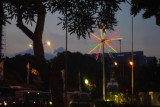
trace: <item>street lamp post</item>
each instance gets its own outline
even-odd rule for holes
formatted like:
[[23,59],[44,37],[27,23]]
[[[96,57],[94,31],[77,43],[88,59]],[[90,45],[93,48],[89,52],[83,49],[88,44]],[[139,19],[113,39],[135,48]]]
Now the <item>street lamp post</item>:
[[66,46],[65,59],[65,91],[64,89],[65,93],[65,107],[69,106],[67,104],[67,75],[68,63],[68,59],[67,50],[68,52],[67,47],[67,42],[68,32],[67,28],[68,29],[67,15],[67,0],[65,0],[66,5],[65,8],[65,18],[66,32]]
[[[133,15],[132,17],[132,64],[133,62]],[[133,98],[133,94],[134,90],[133,92],[134,88],[133,85],[134,81],[134,77],[133,68],[133,64],[132,66],[132,96]]]
[[120,60],[119,64],[120,70],[119,69],[120,74],[120,77],[122,77],[122,73],[121,66],[122,66],[121,61],[121,40],[119,40],[120,44],[120,56],[119,54]]
[[120,44],[120,57],[121,55],[121,40],[119,40]]
[[105,67],[104,54],[104,42],[102,40],[103,50],[103,100],[105,100]]

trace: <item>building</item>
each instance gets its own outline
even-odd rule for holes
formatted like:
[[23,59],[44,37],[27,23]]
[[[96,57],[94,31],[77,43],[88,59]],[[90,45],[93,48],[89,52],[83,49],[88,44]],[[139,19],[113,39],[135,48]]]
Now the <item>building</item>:
[[[105,55],[105,60],[110,60],[123,63],[127,63],[132,60],[132,52],[122,52],[120,53],[112,53],[112,56],[114,57],[110,57],[108,53],[103,54]],[[134,64],[141,66],[143,65],[147,65],[152,61],[153,57],[148,57],[144,56],[143,51],[134,51],[133,54]],[[98,60],[98,61],[102,61],[103,57],[102,59],[102,54],[100,54]],[[96,56],[96,54],[92,54],[91,56],[95,58]]]

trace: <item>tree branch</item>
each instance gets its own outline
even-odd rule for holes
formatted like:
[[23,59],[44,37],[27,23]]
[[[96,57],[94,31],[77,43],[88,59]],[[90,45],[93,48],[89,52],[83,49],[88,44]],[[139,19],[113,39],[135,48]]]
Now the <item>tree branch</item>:
[[44,30],[45,17],[46,11],[44,6],[41,1],[42,0],[36,0],[32,1],[34,2],[37,13],[38,11],[37,22],[36,27],[34,32],[37,37],[34,38],[38,39],[42,39],[43,30]]
[[[18,5],[18,14],[17,23],[17,27],[19,27],[32,41],[34,36],[34,35],[32,31],[27,28],[23,23],[22,18],[22,12],[24,11],[20,10],[20,5]],[[30,2],[30,1],[31,0],[27,1]],[[28,4],[30,3],[25,3]],[[26,5],[25,4],[25,6],[26,6]]]
[[31,4],[33,0],[29,0],[22,8],[22,10],[24,10]]
[[33,36],[34,36],[33,32],[30,30],[23,24],[22,19],[22,13],[18,13],[17,23],[17,27],[18,27],[32,40],[33,40]]

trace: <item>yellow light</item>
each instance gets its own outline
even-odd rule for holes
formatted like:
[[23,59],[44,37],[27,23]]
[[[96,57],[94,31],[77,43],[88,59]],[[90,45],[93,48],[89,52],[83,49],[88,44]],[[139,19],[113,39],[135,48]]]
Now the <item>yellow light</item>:
[[113,51],[117,53],[117,52],[111,45],[110,47],[110,43],[109,45],[105,40],[105,44],[107,44]]
[[119,40],[124,39],[122,38],[118,38],[114,39],[108,39],[107,41]]
[[133,62],[131,61],[128,63],[132,66],[133,66]]
[[13,104],[15,104],[15,101],[13,101]]
[[51,46],[51,42],[49,41],[46,42],[48,46]]
[[112,101],[109,99],[105,99],[105,101]]
[[[101,45],[102,45],[101,43],[98,51],[98,53],[100,53],[101,49]],[[97,56],[96,60],[98,60],[98,56],[99,54],[97,54]]]
[[52,105],[52,101],[49,101],[49,104]]
[[4,102],[4,106],[7,106],[7,102],[5,100]]
[[116,97],[118,97],[118,95],[113,95]]
[[36,93],[39,95],[41,93]]
[[100,43],[94,47],[88,54],[89,54],[93,51],[100,45],[102,44]]
[[32,47],[34,46],[31,44],[29,44],[30,49]]
[[35,104],[36,102],[37,101],[32,102]]
[[114,65],[117,66],[119,64],[116,62],[114,62]]
[[28,93],[29,94],[30,94],[29,90]]
[[88,84],[89,83],[88,79],[85,79],[85,84]]
[[92,33],[90,32],[91,35],[96,38],[96,39],[101,40],[101,39]]

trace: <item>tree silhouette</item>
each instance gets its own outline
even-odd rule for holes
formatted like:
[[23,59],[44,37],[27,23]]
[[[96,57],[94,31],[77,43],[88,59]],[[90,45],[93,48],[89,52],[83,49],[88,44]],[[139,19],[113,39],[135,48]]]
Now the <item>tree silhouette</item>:
[[[42,35],[44,27],[46,11],[51,11],[49,12],[53,13],[57,11],[64,16],[67,10],[68,29],[67,29],[72,35],[72,33],[76,33],[79,39],[82,35],[82,37],[85,38],[87,33],[94,30],[92,30],[92,29],[96,23],[100,23],[100,25],[105,26],[108,28],[113,29],[113,27],[117,22],[115,18],[115,12],[119,9],[120,9],[118,5],[125,0],[99,0],[94,1],[86,0],[4,0],[5,5],[7,6],[6,10],[10,19],[16,18],[17,22],[17,27],[29,37],[33,42],[33,48],[35,57],[37,62],[37,66],[42,78],[42,80],[48,79],[48,83],[50,82],[53,84],[50,84],[50,88],[53,88],[54,100],[54,105],[57,107],[63,107],[64,105],[62,97],[62,95],[59,78],[55,72],[51,72],[52,70],[48,64],[47,64],[45,59],[44,56],[44,51],[42,41]],[[25,25],[30,23],[32,25],[33,22],[36,22],[35,30],[32,31]],[[65,17],[59,17],[60,20],[63,25],[63,29],[65,29],[66,28]],[[53,82],[50,81],[55,81]]]
[[160,9],[159,11],[160,5],[160,1],[158,0],[152,0],[154,1],[148,0],[131,0],[131,14],[135,16],[142,10],[144,11],[143,16],[144,19],[150,18],[152,16],[156,16],[156,24],[160,26]]

